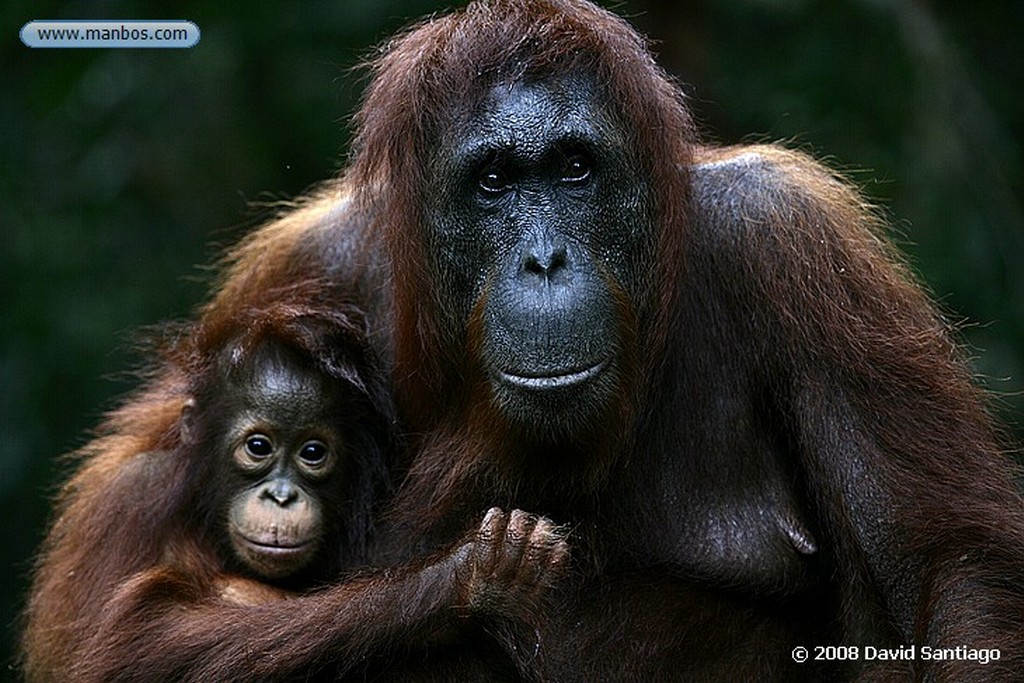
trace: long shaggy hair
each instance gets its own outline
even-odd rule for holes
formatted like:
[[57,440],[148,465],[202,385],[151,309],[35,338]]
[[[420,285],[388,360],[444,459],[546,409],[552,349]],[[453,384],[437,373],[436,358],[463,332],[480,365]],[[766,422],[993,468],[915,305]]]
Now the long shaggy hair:
[[655,246],[658,261],[651,275],[651,290],[640,304],[637,337],[648,343],[639,357],[652,360],[644,375],[654,372],[671,323],[685,244],[688,189],[686,170],[692,157],[693,127],[680,89],[654,61],[643,38],[620,18],[589,3],[572,0],[495,0],[474,3],[464,10],[417,25],[390,41],[368,66],[373,77],[356,120],[357,130],[348,178],[358,193],[357,199],[382,230],[393,269],[396,352],[395,382],[399,399],[416,423],[447,397],[466,395],[466,388],[449,385],[466,374],[461,368],[467,350],[446,342],[439,308],[446,304],[426,294],[435,291],[422,234],[423,210],[431,184],[430,163],[436,142],[479,104],[493,84],[576,73],[590,74],[605,96],[609,113],[618,120],[642,172],[650,176],[655,219],[661,227]]

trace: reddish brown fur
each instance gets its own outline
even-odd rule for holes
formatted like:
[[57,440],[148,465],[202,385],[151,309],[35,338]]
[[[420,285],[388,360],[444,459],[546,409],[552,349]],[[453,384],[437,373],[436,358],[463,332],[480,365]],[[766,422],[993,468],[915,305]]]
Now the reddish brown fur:
[[[783,644],[809,627],[819,637],[865,643],[1002,644],[1004,660],[985,671],[957,662],[915,666],[951,677],[984,677],[1022,666],[1024,515],[1011,464],[946,325],[883,237],[883,226],[850,186],[802,155],[769,146],[725,149],[698,148],[678,91],[653,63],[639,39],[619,20],[580,2],[479,2],[458,15],[432,21],[395,40],[374,67],[349,177],[359,189],[358,202],[380,227],[394,273],[395,380],[406,417],[423,436],[399,501],[398,512],[415,511],[414,527],[445,539],[480,505],[511,502],[580,524],[601,524],[601,507],[616,504],[601,473],[639,480],[628,467],[659,445],[651,437],[670,415],[657,402],[667,402],[686,415],[686,395],[670,399],[659,392],[708,393],[699,355],[691,343],[708,322],[730,326],[726,338],[737,354],[749,353],[762,364],[799,452],[808,509],[818,516],[835,585],[776,617]],[[644,366],[622,390],[623,402],[653,400],[650,411],[625,409],[587,444],[551,443],[537,460],[521,457],[534,446],[514,438],[488,400],[471,334],[441,327],[445,302],[423,296],[435,288],[420,229],[434,146],[481,101],[489,86],[525,75],[539,78],[581,70],[603,84],[614,113],[633,137],[629,142],[658,192],[657,291],[642,303],[636,328]],[[562,639],[592,636],[564,623],[552,629],[553,664],[535,663],[546,678],[612,678],[690,669],[694,675],[716,675],[714,646],[678,661],[650,664],[613,648],[598,664]],[[679,612],[640,627],[639,603],[624,603],[601,618],[638,629],[680,630]],[[600,534],[577,539],[593,552],[598,584],[604,562],[624,562]],[[688,623],[729,613],[713,597],[697,592]],[[773,652],[749,652],[751,671],[792,665],[781,645]],[[604,522],[611,538],[623,538],[631,524],[646,524],[642,507],[620,520]],[[657,657],[693,644],[654,638]],[[833,598],[842,602],[831,618],[810,606]],[[661,373],[680,377],[685,389],[659,388]],[[542,469],[546,461],[571,462],[570,470]],[[725,618],[717,628],[741,632],[746,628]],[[690,182],[696,182],[699,206],[691,206]],[[642,491],[617,496],[644,499]],[[600,619],[589,627],[604,634]]]
[[[358,117],[354,161],[347,176],[359,191],[357,198],[381,227],[394,270],[402,274],[402,284],[394,291],[396,363],[396,391],[414,425],[434,417],[432,407],[452,405],[436,396],[450,396],[449,382],[465,362],[462,352],[466,341],[437,326],[444,303],[423,296],[435,290],[424,254],[421,210],[430,174],[432,143],[459,127],[459,117],[472,110],[498,80],[581,71],[594,74],[605,89],[615,117],[625,123],[637,161],[651,174],[659,218],[668,228],[660,233],[659,262],[651,276],[658,290],[640,313],[639,335],[652,335],[652,358],[660,357],[678,283],[677,270],[685,255],[688,184],[685,170],[691,157],[692,125],[679,91],[654,62],[642,38],[621,19],[594,6],[576,2],[513,1],[472,3],[464,12],[420,24],[387,45],[387,52],[371,65],[374,77]],[[644,376],[658,369],[650,366]],[[663,131],[676,131],[668,138]]]
[[123,525],[160,503],[160,491],[124,486],[122,473],[139,454],[168,447],[176,437],[177,423],[186,398],[184,377],[172,371],[131,399],[100,426],[99,436],[74,456],[83,462],[76,474],[63,486],[56,502],[57,515],[41,552],[26,613],[27,626],[23,644],[26,655],[26,674],[30,680],[55,680],[60,672],[70,671],[74,649],[86,634],[80,622],[84,615],[98,616],[108,596],[98,589],[158,560],[158,555],[145,547],[148,539],[135,533],[125,534]]
[[[135,618],[177,629],[191,618],[172,618],[174,610],[224,600],[226,604],[262,604],[286,597],[286,592],[226,572],[223,558],[211,541],[210,523],[193,511],[181,517],[181,507],[205,496],[197,487],[216,483],[196,480],[195,473],[209,469],[196,460],[219,455],[182,443],[179,423],[185,404],[211,383],[217,384],[224,349],[231,348],[234,359],[245,359],[261,341],[272,338],[317,359],[321,370],[338,381],[352,384],[387,411],[388,398],[378,381],[370,350],[363,345],[364,333],[361,311],[350,306],[315,308],[319,283],[307,282],[265,292],[264,309],[235,311],[230,318],[212,317],[162,350],[164,372],[107,419],[95,441],[78,454],[85,464],[63,489],[58,504],[59,515],[48,538],[27,613],[29,624],[24,645],[29,656],[25,670],[31,680],[70,677],[76,680],[105,680],[132,658],[126,655],[154,627],[147,623],[131,626]],[[175,675],[146,668],[144,643],[135,673],[121,672],[126,678]],[[352,520],[352,547],[365,543],[365,520]],[[81,628],[81,615],[95,615],[88,628]],[[45,619],[47,627],[35,628],[37,619]]]
[[[224,282],[202,316],[209,330],[225,325],[241,310],[260,307],[264,294],[311,275],[322,276],[329,290],[367,299],[375,348],[394,363],[393,383],[416,442],[387,543],[396,555],[443,546],[471,528],[487,505],[521,506],[573,524],[581,573],[532,632],[505,634],[499,641],[519,649],[483,657],[501,673],[513,661],[527,680],[735,679],[1010,680],[1024,670],[1024,507],[1005,448],[946,325],[886,241],[882,222],[850,186],[805,156],[772,146],[715,149],[698,145],[679,91],[652,61],[641,39],[621,20],[579,0],[495,0],[421,25],[396,38],[374,64],[349,173],[297,211],[258,231],[233,253]],[[657,193],[657,288],[638,307],[634,328],[637,364],[619,405],[589,444],[556,444],[546,456],[582,466],[568,482],[525,467],[517,444],[485,398],[470,331],[443,328],[445,302],[428,298],[434,287],[419,228],[435,142],[471,111],[497,77],[543,76],[575,69],[595,75]],[[158,615],[110,595],[111,586],[157,561],[141,535],[119,535],[125,523],[141,525],[170,478],[141,487],[131,465],[137,454],[166,447],[180,410],[185,378],[170,365],[160,379],[118,411],[83,453],[83,466],[65,488],[34,584],[26,642],[30,678],[43,681],[67,672],[98,625],[129,615],[113,632],[126,643]],[[384,629],[378,621],[424,601],[445,580],[443,564],[431,580],[406,590],[386,581],[344,586],[293,601],[288,612],[197,605],[197,622],[176,622],[158,641],[169,654],[195,651],[203,628],[217,636],[204,673],[283,676],[396,642],[376,631],[355,639],[330,619]],[[747,584],[739,569],[701,565],[701,514],[743,524],[730,507],[700,509],[700,495],[754,494],[765,476],[756,444],[737,455],[731,419],[752,414],[769,422],[772,446],[790,456],[780,476],[794,491],[796,521],[811,526],[820,550],[766,583]],[[795,665],[789,655],[793,645],[906,645],[1001,647],[1002,659],[984,668],[968,662]],[[675,509],[655,508],[667,480],[677,487]],[[264,635],[246,637],[221,622],[258,624]],[[698,555],[693,565],[676,563],[674,542]],[[441,679],[445,660],[432,655],[424,665]],[[169,663],[155,660],[147,673],[171,675]],[[458,641],[459,658],[481,651]],[[176,552],[202,566],[201,552]],[[171,597],[192,594],[183,586],[170,588]]]
[[[329,590],[292,592],[231,573],[217,539],[223,520],[212,518],[204,501],[220,483],[209,475],[218,468],[206,459],[224,457],[194,444],[219,441],[201,433],[184,440],[178,426],[186,401],[207,395],[222,382],[223,365],[241,363],[268,338],[308,355],[329,378],[358,387],[381,411],[385,425],[392,419],[370,348],[364,346],[363,316],[357,308],[335,302],[327,310],[316,305],[324,292],[321,281],[308,281],[264,291],[263,309],[244,308],[207,317],[164,351],[164,374],[107,420],[111,435],[97,438],[83,454],[85,464],[66,486],[35,579],[24,642],[26,677],[32,681],[286,680],[324,675],[329,681],[348,672],[359,679],[396,663],[427,641],[438,646],[477,638],[471,625],[463,638],[461,628],[484,615],[527,620],[543,600],[546,586],[565,564],[568,551],[560,529],[520,512],[492,514],[445,551],[393,570],[353,577]],[[347,520],[348,539],[332,552],[360,559],[370,520],[362,514],[358,488],[352,495],[356,511]],[[474,665],[459,658],[449,665],[461,675],[471,673]],[[348,456],[373,461],[373,456],[359,452]],[[516,561],[528,553],[532,562]]]
[[[410,497],[417,486],[431,502],[418,519],[426,526],[446,514],[448,494],[461,498],[461,481],[481,476],[501,488],[516,488],[519,483],[494,470],[494,462],[522,460],[516,442],[486,396],[473,340],[440,325],[444,303],[424,294],[435,290],[424,252],[421,208],[431,172],[431,144],[459,126],[460,118],[473,109],[496,80],[579,71],[594,73],[605,89],[614,119],[625,122],[636,161],[651,175],[658,220],[667,227],[659,233],[658,260],[651,273],[652,293],[622,326],[626,335],[647,340],[641,365],[621,389],[621,402],[600,422],[611,430],[579,445],[580,452],[598,451],[578,460],[581,467],[558,473],[589,487],[606,474],[612,458],[598,454],[616,447],[643,388],[658,374],[680,280],[678,273],[686,254],[688,185],[687,170],[694,132],[680,92],[652,58],[643,40],[622,19],[586,3],[510,2],[473,3],[462,13],[422,23],[390,42],[380,59],[370,65],[374,76],[357,119],[354,162],[345,177],[357,190],[355,202],[373,216],[393,268],[402,278],[393,291],[396,396],[412,429],[430,425],[430,436],[420,450],[448,454],[443,460],[422,456],[412,467],[425,468],[436,476],[410,478]],[[665,130],[680,134],[666,138]]]

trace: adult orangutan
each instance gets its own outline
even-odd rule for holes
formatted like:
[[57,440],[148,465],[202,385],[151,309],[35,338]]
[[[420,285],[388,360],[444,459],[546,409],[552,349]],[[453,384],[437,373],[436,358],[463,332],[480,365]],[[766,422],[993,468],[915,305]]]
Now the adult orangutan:
[[[1005,448],[947,326],[884,238],[884,225],[848,184],[805,156],[773,146],[709,147],[696,137],[681,93],[626,22],[582,0],[482,0],[459,12],[430,20],[395,38],[372,64],[373,78],[358,116],[353,162],[343,178],[241,245],[203,317],[219,321],[302,273],[321,276],[369,309],[371,343],[385,359],[408,442],[403,482],[380,536],[383,555],[398,563],[452,547],[491,505],[528,510],[572,527],[575,574],[553,587],[557,608],[489,632],[488,640],[415,641],[417,671],[444,677],[451,662],[473,661],[476,671],[539,680],[1000,680],[1024,671],[1024,507]],[[55,615],[37,611],[28,631],[88,629],[91,612]],[[75,539],[72,507],[62,522],[71,540],[54,536],[41,567],[57,566]],[[154,433],[158,413],[138,403],[118,432]],[[100,444],[91,464],[103,480],[117,476],[118,451]],[[37,586],[37,600],[56,602],[65,586]],[[913,658],[878,658],[877,651],[911,652]],[[29,639],[29,660],[47,655]]]

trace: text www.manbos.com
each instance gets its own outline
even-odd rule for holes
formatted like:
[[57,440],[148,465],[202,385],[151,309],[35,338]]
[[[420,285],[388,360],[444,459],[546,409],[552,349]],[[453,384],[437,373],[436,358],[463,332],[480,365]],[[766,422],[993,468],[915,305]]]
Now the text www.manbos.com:
[[188,48],[198,43],[200,36],[199,28],[193,22],[182,20],[154,21],[117,20],[111,21],[59,21],[35,20],[27,23],[21,28],[20,36],[23,43],[31,48],[129,48],[133,47],[162,48]]

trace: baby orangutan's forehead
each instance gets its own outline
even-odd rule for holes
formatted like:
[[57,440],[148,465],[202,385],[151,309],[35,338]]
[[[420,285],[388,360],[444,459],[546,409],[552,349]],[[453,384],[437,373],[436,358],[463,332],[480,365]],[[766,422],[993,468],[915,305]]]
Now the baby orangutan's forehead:
[[294,424],[305,422],[327,410],[333,395],[325,377],[311,369],[272,358],[257,357],[244,374],[237,381],[238,387],[245,397],[244,404],[248,411],[265,414],[273,414],[277,423]]

